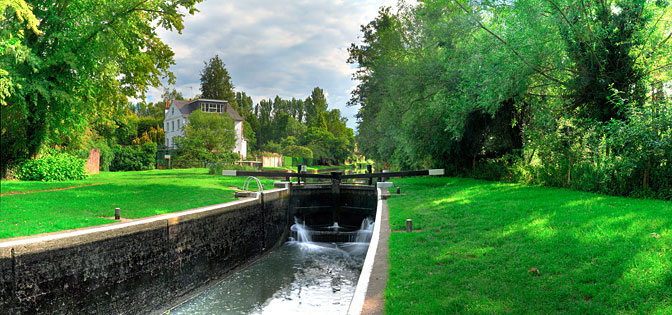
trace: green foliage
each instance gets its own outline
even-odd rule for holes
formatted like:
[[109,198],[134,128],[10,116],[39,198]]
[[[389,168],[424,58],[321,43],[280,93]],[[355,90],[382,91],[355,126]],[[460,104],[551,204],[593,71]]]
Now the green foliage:
[[[671,107],[670,83],[672,79],[672,33],[672,7],[665,2],[625,1],[587,2],[522,0],[514,3],[494,2],[464,3],[460,2],[424,1],[415,6],[401,5],[397,13],[383,7],[375,19],[362,27],[362,44],[351,46],[349,62],[359,66],[355,76],[360,81],[349,103],[360,106],[357,142],[361,153],[396,168],[408,169],[443,167],[450,173],[492,179],[505,179],[615,194],[659,197],[669,195],[667,129]],[[319,127],[323,123],[316,121],[311,127]]]
[[178,153],[181,159],[192,160],[219,161],[227,157],[229,152],[231,152],[235,144],[235,134],[232,119],[227,115],[223,115],[211,113],[204,113],[200,110],[196,110],[189,115],[189,122],[185,127],[185,138],[180,138],[177,143],[178,149]]
[[281,144],[273,142],[274,141],[270,141],[263,145],[262,147],[262,151],[267,152],[275,153],[279,153],[282,152],[282,148]]
[[156,158],[157,146],[153,142],[141,145],[125,146],[118,146],[113,148],[114,158],[110,166],[110,171],[130,171],[149,170],[154,169]]
[[[291,146],[304,147],[311,151],[313,156],[322,163],[341,164],[349,157],[354,149],[354,131],[346,126],[347,119],[341,116],[341,112],[336,109],[329,110],[324,91],[320,87],[315,87],[310,96],[303,100],[292,99],[284,100],[277,96],[273,99],[262,100],[255,106],[253,115],[246,119],[245,131],[249,125],[256,134],[256,144],[249,147],[253,150],[257,150],[286,154],[285,148]],[[299,148],[301,155],[308,156],[308,150]]]
[[236,97],[230,75],[226,69],[224,64],[217,54],[207,62],[205,62],[205,66],[201,73],[201,98],[220,100],[225,100],[235,108],[238,112],[238,107],[236,103]]
[[[172,49],[158,37],[159,28],[182,31],[184,15],[196,12],[194,6],[200,0],[172,1],[168,2],[156,1],[139,2],[130,0],[110,1],[105,0],[85,1],[67,1],[46,5],[41,1],[11,1],[8,10],[5,1],[1,6],[0,31],[0,104],[3,113],[2,152],[9,151],[0,167],[4,169],[20,160],[35,156],[44,144],[66,145],[69,140],[82,135],[85,128],[96,122],[107,124],[114,116],[114,106],[127,103],[127,97],[143,97],[149,86],[160,86],[162,78],[170,82],[175,79],[169,69],[174,63]],[[135,138],[121,137],[122,143],[128,143]]]
[[99,144],[93,145],[100,150],[99,169],[101,171],[110,171],[110,168],[114,159],[114,150],[107,145],[107,144],[103,142],[102,142],[97,143]]
[[307,147],[294,145],[290,145],[285,147],[282,149],[282,154],[287,157],[292,157],[307,158],[312,159],[313,157],[313,153],[311,149]]
[[16,177],[21,180],[28,181],[55,181],[78,180],[83,179],[87,177],[85,166],[86,160],[66,153],[51,153],[37,158],[25,161],[19,168]]

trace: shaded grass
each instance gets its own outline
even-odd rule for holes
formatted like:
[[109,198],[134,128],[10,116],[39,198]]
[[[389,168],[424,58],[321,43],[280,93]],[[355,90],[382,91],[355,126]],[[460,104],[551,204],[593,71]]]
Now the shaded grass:
[[[133,219],[178,211],[235,200],[233,187],[242,188],[245,178],[208,175],[208,169],[181,169],[179,170],[160,170],[136,172],[107,172],[90,176],[87,180],[66,182],[22,182],[18,181],[2,182],[3,193],[51,189],[98,183],[102,185],[77,188],[65,190],[40,192],[4,196],[0,197],[0,238],[15,237],[84,227],[116,222],[108,217],[114,216],[114,209],[119,207],[123,218]],[[272,187],[272,180],[261,180],[266,187]],[[256,188],[253,183],[250,189]]]
[[[390,239],[390,271],[385,296],[387,312],[391,314],[430,314],[445,313],[480,314],[672,314],[672,202],[613,197],[562,189],[451,178],[409,178],[395,181],[407,195],[389,199],[390,225],[393,230],[404,230],[406,219],[413,218],[414,228],[423,230],[415,233],[394,232]],[[540,277],[528,272],[530,268],[538,268]],[[661,237],[657,238],[650,233],[656,233]]]

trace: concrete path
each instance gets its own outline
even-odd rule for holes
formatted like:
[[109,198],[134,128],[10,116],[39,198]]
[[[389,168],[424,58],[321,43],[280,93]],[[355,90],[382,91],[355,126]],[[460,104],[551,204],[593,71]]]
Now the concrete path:
[[[383,294],[385,290],[388,276],[388,271],[389,267],[388,258],[389,251],[388,242],[390,234],[389,213],[387,201],[383,199],[382,206],[381,230],[379,237],[379,243],[376,251],[375,258],[370,278],[364,303],[361,314],[384,314],[384,298]],[[385,199],[387,196],[383,196]]]

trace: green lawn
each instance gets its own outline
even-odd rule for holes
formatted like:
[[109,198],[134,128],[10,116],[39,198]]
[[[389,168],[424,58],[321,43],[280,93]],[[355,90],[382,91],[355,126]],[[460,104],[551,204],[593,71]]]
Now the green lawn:
[[[228,187],[242,188],[245,178],[208,175],[208,169],[178,169],[135,172],[104,172],[80,181],[58,182],[37,182],[1,181],[1,194],[14,192],[43,190],[93,184],[99,185],[64,190],[37,192],[25,194],[6,195],[0,197],[0,238],[4,238],[29,235],[110,223],[115,221],[107,218],[114,216],[114,209],[119,207],[123,218],[139,218],[194,208],[234,200],[234,190]],[[267,188],[272,187],[273,180],[261,180]]]
[[[385,298],[385,309],[390,314],[615,314],[672,314],[672,202],[612,197],[561,189],[452,178],[408,178],[394,181],[408,195],[392,197],[389,201],[390,223],[393,230],[405,229],[405,219],[413,219],[414,227],[422,230],[414,233],[393,232],[390,239],[390,269]],[[537,268],[541,274],[530,273],[530,268]]]

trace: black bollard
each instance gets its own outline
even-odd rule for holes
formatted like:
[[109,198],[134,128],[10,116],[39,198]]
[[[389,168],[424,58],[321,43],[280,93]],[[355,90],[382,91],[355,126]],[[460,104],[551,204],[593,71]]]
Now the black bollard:
[[300,174],[297,177],[298,181],[298,185],[301,185],[301,178],[300,176],[302,167],[300,166],[302,165],[298,165],[297,168],[297,174]]
[[400,187],[397,187],[397,191],[396,189],[398,195],[399,193],[400,195]]
[[[367,173],[370,174],[372,173],[372,165],[368,164],[370,165],[367,165]],[[373,179],[374,178],[370,177],[369,176],[368,185],[372,185],[373,183]]]
[[120,208],[115,208],[115,220],[120,220]]
[[412,232],[412,221],[411,219],[407,219],[406,222],[406,232]]

